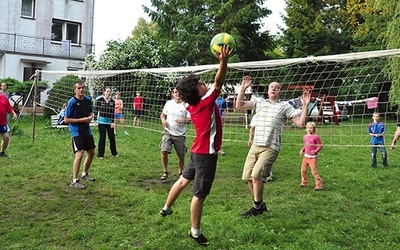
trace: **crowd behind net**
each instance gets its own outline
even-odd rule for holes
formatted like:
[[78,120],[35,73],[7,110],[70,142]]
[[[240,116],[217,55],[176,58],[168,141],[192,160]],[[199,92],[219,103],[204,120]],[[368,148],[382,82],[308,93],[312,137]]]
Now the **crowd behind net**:
[[[222,94],[228,103],[228,108],[223,129],[223,141],[247,142],[250,122],[254,112],[245,112],[234,109],[238,88],[244,75],[252,75],[253,83],[246,93],[247,101],[254,96],[266,96],[269,82],[277,81],[282,84],[281,100],[290,102],[294,107],[301,108],[299,97],[304,89],[309,89],[312,93],[312,101],[308,108],[309,121],[317,122],[317,132],[321,137],[325,146],[369,146],[369,136],[366,128],[372,120],[372,112],[380,112],[381,119],[389,130],[395,131],[398,108],[389,103],[390,77],[385,70],[390,59],[400,55],[400,50],[385,50],[368,52],[304,58],[237,63],[228,64],[228,72]],[[113,92],[119,91],[124,104],[123,112],[126,124],[130,133],[140,133],[141,129],[154,131],[155,136],[159,136],[163,130],[160,118],[160,114],[166,101],[171,99],[171,91],[181,77],[190,73],[195,73],[205,82],[212,84],[218,67],[216,58],[216,64],[210,65],[186,67],[143,69],[116,71],[40,71],[41,80],[51,83],[52,88],[49,92],[44,106],[57,111],[74,95],[73,88],[74,83],[79,80],[85,82],[88,95],[94,99],[103,93],[105,87],[110,87]],[[301,145],[304,128],[294,128],[289,120],[283,134],[282,143],[292,145]],[[141,118],[139,127],[133,127],[133,98],[136,94],[139,90],[144,98],[144,114]],[[194,136],[194,131],[192,125],[188,125],[187,136]]]

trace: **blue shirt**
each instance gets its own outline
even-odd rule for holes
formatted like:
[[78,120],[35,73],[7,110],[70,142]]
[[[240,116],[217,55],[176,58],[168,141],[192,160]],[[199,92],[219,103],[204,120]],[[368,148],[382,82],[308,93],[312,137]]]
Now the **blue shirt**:
[[[68,101],[67,106],[65,112],[65,117],[70,118],[79,118],[88,117],[93,112],[92,107],[92,101],[90,97],[86,96],[81,100],[78,99],[74,96]],[[69,124],[69,130],[70,134],[72,137],[81,136],[85,136],[92,135],[92,132],[90,128],[89,123],[72,123],[74,124]]]
[[[383,122],[377,121],[379,122],[371,122],[368,127],[368,133],[377,134],[381,134],[385,132],[386,132],[386,128]],[[384,137],[382,136],[377,137],[372,135],[370,141],[371,145],[377,145],[384,144]]]
[[216,103],[217,105],[221,116],[223,116],[223,112],[227,109],[227,102],[224,98],[220,97],[219,96],[216,100]]

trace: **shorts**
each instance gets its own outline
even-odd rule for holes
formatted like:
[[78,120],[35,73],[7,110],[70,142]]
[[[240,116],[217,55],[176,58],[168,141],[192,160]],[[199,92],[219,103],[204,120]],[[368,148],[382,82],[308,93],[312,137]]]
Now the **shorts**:
[[8,133],[10,130],[9,126],[6,124],[4,125],[0,125],[0,134]]
[[124,117],[122,113],[115,113],[114,115],[114,119],[123,119]]
[[209,194],[215,177],[216,169],[218,154],[197,154],[190,152],[190,159],[183,171],[182,176],[186,179],[190,180],[194,180],[193,191],[192,190],[193,195],[199,198],[205,197]]
[[259,146],[253,144],[250,149],[246,158],[242,176],[242,180],[250,180],[253,178],[259,179],[264,182],[266,182],[266,178],[270,175],[273,163],[274,163],[278,156],[279,152],[274,150],[269,147],[265,146]]
[[162,136],[162,140],[160,143],[160,148],[162,152],[166,152],[170,154],[172,151],[172,145],[174,145],[175,150],[179,158],[184,158],[187,151],[186,145],[185,144],[185,140],[186,140],[185,136],[174,136],[168,133],[169,132],[164,132]]
[[134,116],[138,117],[143,116],[144,112],[144,110],[142,109],[135,109],[134,112]]
[[92,135],[89,135],[85,136],[77,136],[72,138],[72,143],[73,153],[75,154],[77,151],[84,150],[86,151],[91,150],[95,148],[95,145],[94,140]]

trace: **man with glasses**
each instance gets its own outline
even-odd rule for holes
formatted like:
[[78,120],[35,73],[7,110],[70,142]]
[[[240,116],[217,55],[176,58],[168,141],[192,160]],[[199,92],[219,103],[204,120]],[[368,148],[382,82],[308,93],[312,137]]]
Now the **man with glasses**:
[[242,177],[243,180],[247,181],[249,188],[253,195],[254,205],[240,215],[244,217],[257,216],[267,211],[267,207],[263,200],[263,193],[264,185],[271,171],[273,163],[275,162],[281,149],[281,136],[287,119],[290,119],[297,127],[303,127],[305,122],[308,108],[307,107],[310,101],[310,93],[305,90],[300,98],[302,105],[302,110],[293,108],[288,102],[280,101],[281,88],[281,84],[277,82],[270,83],[268,90],[268,100],[261,97],[251,99],[251,101],[244,101],[244,95],[247,88],[251,86],[252,80],[251,76],[244,76],[242,81],[237,98],[236,104],[236,108],[242,110],[247,110],[254,109],[256,114],[254,123],[255,129],[253,142],[247,156],[244,166]]
[[185,155],[187,151],[186,147],[185,142],[186,123],[190,121],[190,116],[183,103],[180,98],[178,91],[174,88],[172,95],[173,99],[167,101],[160,116],[161,121],[164,127],[164,131],[162,135],[162,140],[160,144],[161,152],[161,160],[163,168],[163,173],[160,180],[166,180],[168,177],[168,154],[171,154],[173,145],[177,154],[178,158],[178,177],[182,174],[184,163]]

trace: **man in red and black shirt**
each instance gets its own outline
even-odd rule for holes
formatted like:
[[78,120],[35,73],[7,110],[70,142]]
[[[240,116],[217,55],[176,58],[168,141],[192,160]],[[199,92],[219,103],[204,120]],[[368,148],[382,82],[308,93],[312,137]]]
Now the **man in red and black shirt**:
[[222,46],[221,53],[215,54],[220,62],[213,86],[209,90],[205,83],[201,81],[198,76],[191,74],[181,79],[176,87],[186,107],[190,114],[196,133],[195,138],[190,150],[190,159],[180,178],[175,183],[172,187],[167,198],[164,208],[159,212],[162,217],[172,214],[172,206],[184,188],[192,181],[194,181],[193,192],[193,196],[190,208],[191,214],[191,229],[189,232],[189,236],[201,245],[205,246],[210,244],[201,231],[200,224],[204,202],[210,191],[215,175],[217,162],[218,152],[220,150],[222,141],[222,128],[221,117],[217,106],[215,102],[219,95],[226,77],[227,67],[227,63],[232,51],[228,46]]

